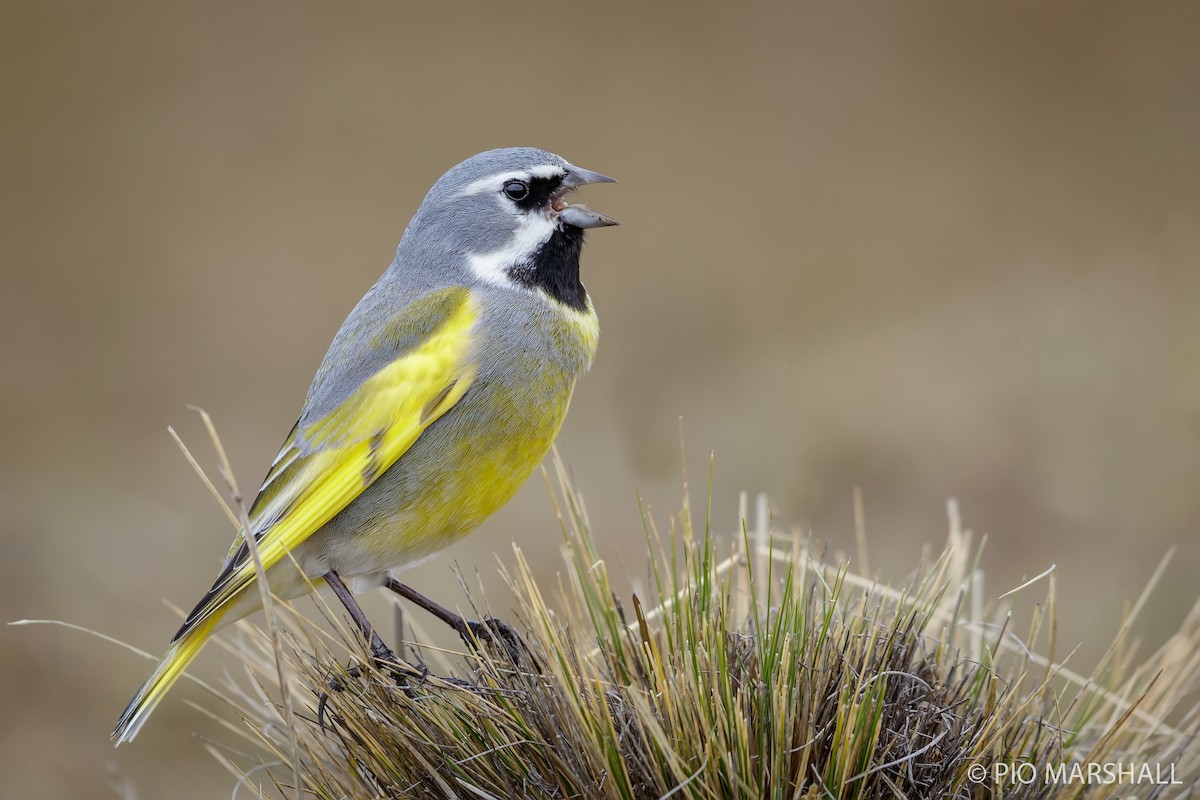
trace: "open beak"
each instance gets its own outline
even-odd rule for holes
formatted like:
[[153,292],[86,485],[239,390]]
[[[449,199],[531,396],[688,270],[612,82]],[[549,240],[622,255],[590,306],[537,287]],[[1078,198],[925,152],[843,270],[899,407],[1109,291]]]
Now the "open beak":
[[[554,205],[560,219],[566,224],[582,229],[614,226],[619,224],[616,220],[582,205],[566,205],[560,196],[555,199]],[[602,174],[571,165],[561,183],[565,193],[580,186],[596,183],[616,183],[615,179]]]

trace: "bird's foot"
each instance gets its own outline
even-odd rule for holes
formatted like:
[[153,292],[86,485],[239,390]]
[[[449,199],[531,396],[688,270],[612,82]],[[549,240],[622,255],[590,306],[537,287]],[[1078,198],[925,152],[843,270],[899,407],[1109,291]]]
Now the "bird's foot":
[[540,665],[516,630],[506,622],[490,617],[480,621],[471,621],[431,600],[413,589],[389,576],[385,581],[385,586],[433,615],[457,632],[466,645],[477,652],[479,643],[489,644],[496,643],[501,647],[511,663],[515,665],[527,662],[540,672]]
[[479,643],[494,644],[501,648],[512,664],[519,664],[525,658],[532,658],[529,649],[514,627],[503,621],[490,616],[481,621],[469,621],[460,619],[460,624],[455,626],[461,639],[472,649],[476,649]]
[[389,672],[395,675],[399,675],[397,669],[402,662],[397,655],[395,651],[383,644],[381,640],[372,641],[371,654],[372,660],[378,669],[385,672]]

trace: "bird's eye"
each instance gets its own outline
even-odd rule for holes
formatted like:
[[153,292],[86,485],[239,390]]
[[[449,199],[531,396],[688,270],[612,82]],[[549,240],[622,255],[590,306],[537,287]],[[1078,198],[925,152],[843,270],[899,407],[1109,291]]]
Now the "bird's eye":
[[504,194],[510,199],[514,201],[520,201],[526,198],[529,193],[529,187],[526,182],[519,180],[510,180],[505,183],[503,187]]

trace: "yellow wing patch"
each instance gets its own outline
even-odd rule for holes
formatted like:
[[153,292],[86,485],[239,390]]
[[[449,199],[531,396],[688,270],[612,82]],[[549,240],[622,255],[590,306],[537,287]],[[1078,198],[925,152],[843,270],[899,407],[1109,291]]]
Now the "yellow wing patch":
[[[257,545],[264,567],[270,568],[355,499],[410,448],[422,432],[461,399],[474,381],[475,369],[469,358],[471,331],[478,315],[468,291],[463,288],[457,306],[421,344],[375,373],[330,413],[301,430],[293,430],[267,478],[252,513],[251,528],[261,535]],[[255,577],[253,562],[244,557],[231,565],[179,633],[202,621],[247,586]],[[230,552],[235,559],[241,546],[239,541]]]

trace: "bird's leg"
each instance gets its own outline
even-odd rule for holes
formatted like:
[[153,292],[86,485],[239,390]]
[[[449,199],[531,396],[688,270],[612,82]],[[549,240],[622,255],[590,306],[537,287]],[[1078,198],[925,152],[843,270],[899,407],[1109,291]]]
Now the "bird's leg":
[[332,589],[346,609],[352,619],[369,643],[372,656],[377,662],[385,662],[398,663],[397,655],[383,641],[374,628],[349,590],[336,572],[331,570],[322,577]]
[[462,616],[451,611],[390,576],[386,576],[384,586],[425,610],[462,635],[468,631],[468,623]]
[[[349,590],[336,572],[332,570],[322,576],[346,609],[351,618],[369,643],[372,657],[381,666],[398,663],[398,657],[382,640]],[[322,731],[324,730],[326,709],[329,698],[328,693],[322,692],[319,697],[317,712],[318,723]],[[330,691],[340,692],[345,688],[341,681],[332,678],[326,682]],[[347,673],[354,678],[361,674],[358,667],[352,667]],[[399,672],[392,672],[399,682],[403,682],[404,678]]]
[[513,662],[518,663],[521,652],[528,653],[528,649],[516,631],[508,624],[500,620],[490,617],[481,622],[470,621],[421,594],[389,575],[385,580],[385,587],[427,611],[457,632],[460,637],[468,646],[473,647],[476,640],[490,642],[497,637]]

